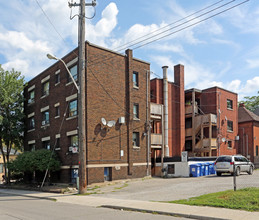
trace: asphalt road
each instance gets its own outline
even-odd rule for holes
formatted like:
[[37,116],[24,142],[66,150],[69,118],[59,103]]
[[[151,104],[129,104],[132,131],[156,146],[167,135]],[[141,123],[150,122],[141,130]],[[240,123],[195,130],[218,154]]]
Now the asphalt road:
[[[113,184],[105,186],[88,191],[89,192],[98,193],[91,196],[94,196],[111,198],[128,199],[132,200],[155,201],[168,201],[173,200],[184,199],[210,193],[227,190],[233,190],[233,176],[226,174],[219,177],[215,175],[201,177],[183,178],[173,178],[167,179],[157,178],[153,178],[141,180],[141,179],[129,181],[125,181],[114,185]],[[237,177],[237,189],[247,187],[259,187],[259,170],[255,170],[252,176],[245,173],[241,173],[241,175]]]
[[145,213],[134,212],[126,211],[122,211],[104,208],[95,208],[86,206],[55,202],[47,200],[31,198],[19,196],[0,194],[0,220],[62,220],[69,220],[73,219],[78,220],[103,220],[133,220],[131,219],[138,220],[184,220],[185,218],[172,217]]

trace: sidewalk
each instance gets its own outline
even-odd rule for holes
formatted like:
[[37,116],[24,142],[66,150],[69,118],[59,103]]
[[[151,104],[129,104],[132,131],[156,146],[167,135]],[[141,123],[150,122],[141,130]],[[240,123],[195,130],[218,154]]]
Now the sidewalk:
[[32,191],[18,190],[4,189],[0,189],[0,195],[2,194],[17,195],[35,198],[53,200],[54,198],[58,202],[68,203],[88,206],[95,207],[101,207],[112,208],[122,210],[128,210],[160,214],[176,216],[195,219],[233,219],[237,220],[240,219],[259,220],[259,212],[251,212],[236,210],[226,209],[222,208],[204,207],[193,206],[174,204],[155,202],[144,201],[134,200],[126,200],[106,198],[102,197],[86,196],[59,194],[39,192]]

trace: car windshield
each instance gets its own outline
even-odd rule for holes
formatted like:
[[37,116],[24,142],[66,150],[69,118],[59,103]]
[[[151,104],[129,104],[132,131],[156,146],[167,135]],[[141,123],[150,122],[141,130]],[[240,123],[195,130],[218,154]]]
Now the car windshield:
[[227,157],[219,157],[217,160],[217,162],[231,162],[231,157],[229,157],[225,156]]

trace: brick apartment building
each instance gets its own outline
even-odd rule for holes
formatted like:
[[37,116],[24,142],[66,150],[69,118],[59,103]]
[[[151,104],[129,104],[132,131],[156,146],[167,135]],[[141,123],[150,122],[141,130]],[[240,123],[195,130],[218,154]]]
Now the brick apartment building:
[[[166,127],[161,121],[165,122],[165,117],[157,115],[154,110],[159,107],[158,104],[162,104],[164,110],[166,102],[164,98],[166,93],[168,94],[168,144],[169,152],[166,153],[167,144],[163,143],[165,147],[164,156],[170,158],[175,158],[172,160],[180,160],[183,151],[188,151],[188,156],[203,157],[208,156],[229,155],[237,153],[238,143],[238,121],[237,94],[218,87],[214,87],[203,90],[194,89],[184,90],[184,65],[176,65],[174,68],[174,82],[167,82],[164,74],[164,79],[152,79],[150,83],[151,102],[151,120],[153,120],[153,124],[151,138],[151,145],[153,162],[157,158],[161,157],[163,145],[162,140],[163,132],[167,131],[161,127]],[[168,88],[163,88],[166,83]]]
[[[110,180],[143,177],[148,174],[150,168],[148,154],[146,130],[146,121],[149,121],[147,90],[149,82],[149,74],[150,64],[132,57],[132,50],[127,50],[125,56],[86,42],[86,104],[85,108],[86,118],[86,139],[87,180],[88,184]],[[26,100],[25,104],[26,124],[27,125],[24,138],[25,150],[31,150],[45,148],[50,150],[54,148],[62,163],[61,169],[57,175],[55,181],[66,182],[74,182],[78,169],[78,116],[77,91],[64,66],[61,62],[57,62],[28,82],[24,92]],[[78,48],[62,58],[70,70],[75,80],[77,81]]]
[[239,144],[238,153],[244,155],[248,158],[254,163],[257,168],[259,167],[259,116],[255,114],[247,109],[246,109],[244,104],[240,104],[238,110],[238,118],[239,140]]

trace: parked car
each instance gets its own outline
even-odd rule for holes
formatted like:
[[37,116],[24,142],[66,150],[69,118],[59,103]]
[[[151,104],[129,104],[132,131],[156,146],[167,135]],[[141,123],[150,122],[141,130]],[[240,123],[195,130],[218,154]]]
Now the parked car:
[[237,176],[240,175],[240,172],[246,172],[251,175],[252,175],[254,168],[254,164],[249,160],[245,157],[241,155],[231,155],[233,156],[227,155],[223,155],[225,156],[219,156],[215,162],[214,164],[214,168],[217,174],[217,176],[221,176],[222,173],[231,173],[233,176],[234,172],[234,164],[235,166],[235,172]]

